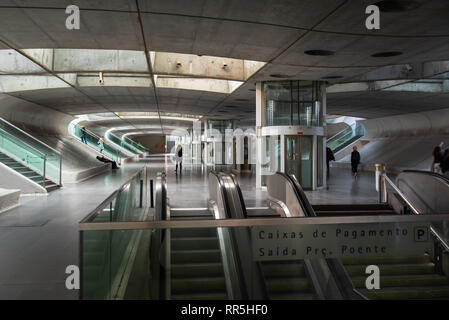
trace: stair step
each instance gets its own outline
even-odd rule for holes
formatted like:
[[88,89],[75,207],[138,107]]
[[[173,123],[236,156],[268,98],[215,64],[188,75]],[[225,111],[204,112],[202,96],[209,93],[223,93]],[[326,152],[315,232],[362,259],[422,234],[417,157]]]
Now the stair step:
[[[444,276],[436,274],[422,275],[416,275],[394,276],[387,276],[381,273],[380,282],[380,288],[391,287],[415,287],[422,286],[426,287],[437,286],[449,286],[449,280]],[[366,288],[365,285],[366,277],[353,277],[352,280],[354,287],[363,289]]]
[[171,232],[171,238],[183,238],[202,237],[217,237],[217,232],[215,228],[201,228],[199,229],[172,229]]
[[171,260],[172,264],[192,263],[193,262],[221,262],[221,255],[220,250],[171,250]]
[[272,263],[268,264],[263,262],[262,267],[263,273],[265,277],[274,277],[278,278],[287,277],[301,277],[306,276],[304,264],[300,263],[283,264],[277,263]]
[[270,292],[270,300],[312,300],[316,299],[316,296],[312,293],[275,293],[271,294]]
[[227,300],[228,298],[226,292],[208,292],[204,293],[186,294],[172,294],[171,296],[171,300]]
[[393,287],[385,288],[377,290],[359,289],[359,291],[369,299],[393,300],[400,299],[402,300],[407,299],[426,299],[424,300],[433,299],[449,299],[449,286],[426,287],[420,286],[418,287]]
[[219,249],[219,242],[217,237],[197,237],[193,238],[177,238],[171,239],[171,246],[172,250],[186,250],[215,249]]
[[172,294],[200,293],[209,292],[226,292],[226,285],[224,277],[201,277],[197,278],[176,278],[171,280],[171,290]]
[[[410,275],[429,274],[433,274],[435,271],[435,265],[430,262],[429,263],[417,264],[391,264],[379,265],[380,275]],[[350,276],[366,276],[365,271],[367,265],[345,265],[346,270]]]
[[187,264],[175,264],[171,266],[171,274],[173,278],[178,278],[197,277],[201,276],[210,277],[216,277],[223,276],[224,273],[222,263],[199,263],[191,264],[185,263]]
[[430,262],[430,258],[427,254],[418,256],[410,256],[388,257],[389,256],[381,257],[347,257],[340,259],[344,265],[363,265],[367,266],[372,264],[376,265],[389,264],[425,264]]
[[282,292],[280,293],[293,292],[302,292],[311,290],[310,282],[307,278],[297,277],[290,277],[288,278],[272,278],[266,279],[266,286],[271,296],[272,293],[277,293]]

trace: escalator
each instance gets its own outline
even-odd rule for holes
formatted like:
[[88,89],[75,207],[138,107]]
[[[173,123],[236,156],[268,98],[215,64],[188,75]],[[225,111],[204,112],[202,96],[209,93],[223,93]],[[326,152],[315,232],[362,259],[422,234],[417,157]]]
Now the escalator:
[[[265,299],[276,300],[306,300],[323,299],[322,289],[317,287],[318,285],[311,280],[314,276],[315,271],[313,266],[310,263],[303,260],[293,260],[291,261],[267,261],[255,262],[253,266],[254,270],[258,271],[260,285],[260,289]],[[244,218],[249,218],[238,182],[233,175],[227,175],[221,174],[228,180],[228,184],[232,186],[231,191],[235,194],[235,198],[234,202],[240,203],[241,210],[233,210],[231,213],[231,218],[243,219]]]
[[49,192],[59,188],[59,185],[54,182],[31,168],[31,167],[25,165],[15,160],[4,153],[0,152],[0,162],[12,169],[21,175],[34,182],[42,186]]
[[[162,230],[163,234],[161,259],[165,264],[161,271],[161,278],[165,278],[165,283],[161,291],[164,299],[173,300],[224,300],[229,298],[225,277],[223,259],[217,228],[183,228]],[[166,193],[165,175],[161,174],[156,184],[156,207],[159,212],[156,213],[156,219],[165,220],[203,220],[214,219],[212,213],[205,208],[191,209],[170,209]]]
[[62,165],[61,154],[41,141],[2,118],[0,118],[0,162],[31,182],[36,183],[45,188],[47,192],[57,189],[62,185],[61,176]]
[[333,152],[335,154],[362,138],[365,134],[365,130],[363,125],[359,125],[355,123],[343,130],[327,140],[327,145]]
[[[327,259],[329,265],[334,273],[338,273],[346,278],[343,282],[345,286],[349,285],[348,280],[357,294],[364,298],[371,299],[449,299],[449,279],[447,273],[447,266],[445,274],[442,263],[447,260],[447,250],[436,239],[434,252],[424,252],[420,255],[391,257],[385,256],[356,257],[337,259]],[[299,190],[299,200],[305,216],[318,216],[322,217],[341,216],[388,215],[397,214],[390,205],[385,204],[373,205],[330,205],[311,206],[303,192]],[[427,198],[434,196],[435,192],[428,180],[425,186],[409,178],[411,174],[417,175],[416,171],[407,173],[405,172],[398,176],[398,181],[402,181],[404,192],[423,200],[423,191],[417,196],[417,191],[412,189],[411,185],[417,185],[421,188],[429,189]],[[378,265],[380,272],[380,290],[369,290],[365,288],[366,275],[365,270],[368,265]],[[287,200],[293,198],[276,192],[276,177],[274,177],[270,187],[270,181],[268,187],[272,197],[272,204],[278,207],[278,212],[282,211],[279,202],[284,201],[286,205],[291,207]],[[301,189],[300,185],[294,177],[283,174],[277,173],[278,177],[295,182],[297,189]],[[420,203],[421,208],[430,208],[428,203]],[[430,198],[429,202],[433,203],[442,202]],[[438,176],[440,185],[445,180]],[[421,182],[428,177],[419,176]],[[447,181],[447,189],[449,192],[449,181]],[[439,207],[440,211],[445,209]],[[445,194],[446,199],[449,194]]]

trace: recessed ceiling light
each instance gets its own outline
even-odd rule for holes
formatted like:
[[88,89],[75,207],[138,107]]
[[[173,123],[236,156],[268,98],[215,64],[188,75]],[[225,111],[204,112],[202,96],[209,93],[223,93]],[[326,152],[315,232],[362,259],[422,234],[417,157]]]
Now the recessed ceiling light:
[[387,52],[381,52],[370,55],[373,57],[390,57],[402,55],[402,52],[396,51],[391,51]]
[[378,6],[380,11],[383,12],[401,12],[406,11],[413,10],[417,8],[421,5],[420,3],[416,1],[404,0],[398,0],[394,1],[390,0],[385,0],[374,3],[374,5]]
[[303,52],[308,55],[319,56],[327,56],[334,55],[335,52],[334,51],[324,50],[308,50]]

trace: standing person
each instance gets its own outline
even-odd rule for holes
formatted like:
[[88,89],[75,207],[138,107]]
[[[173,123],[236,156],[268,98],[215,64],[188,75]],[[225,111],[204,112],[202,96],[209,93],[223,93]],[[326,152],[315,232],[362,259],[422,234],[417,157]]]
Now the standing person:
[[100,153],[103,153],[104,149],[104,141],[105,141],[103,136],[101,136],[97,143],[99,145],[100,149]]
[[449,148],[444,151],[440,164],[442,174],[449,176]]
[[327,172],[327,177],[329,178],[330,171],[330,167],[329,166],[330,161],[335,161],[335,157],[332,150],[328,147],[326,147],[326,156]]
[[86,145],[87,143],[87,139],[86,137],[87,133],[84,125],[82,125],[81,128],[81,142],[85,143]]
[[353,151],[351,154],[351,161],[352,171],[353,173],[355,178],[357,178],[358,172],[358,166],[360,162],[360,155],[358,151],[356,146],[353,147]]
[[444,144],[444,142],[441,142],[440,145],[435,147],[432,153],[433,158],[432,161],[431,170],[432,172],[441,173],[441,163],[443,159],[443,153],[442,149]]
[[182,160],[183,152],[182,145],[180,144],[178,144],[176,148],[175,155],[176,163],[176,167],[175,171],[177,174],[178,167],[178,163],[180,168],[180,173],[182,170]]

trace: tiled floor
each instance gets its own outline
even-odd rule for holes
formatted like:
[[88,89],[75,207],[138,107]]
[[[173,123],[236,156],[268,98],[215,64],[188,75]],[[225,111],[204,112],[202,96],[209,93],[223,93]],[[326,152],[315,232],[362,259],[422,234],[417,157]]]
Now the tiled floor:
[[[208,194],[207,171],[204,167],[185,167],[182,173],[175,174],[173,165],[163,158],[152,158],[129,164],[117,171],[101,175],[75,185],[67,185],[45,197],[25,197],[21,199],[21,206],[0,215],[0,299],[77,299],[79,293],[65,289],[65,266],[78,263],[78,246],[79,236],[77,228],[78,222],[94,209],[144,165],[148,165],[150,177],[163,170],[167,167],[168,195],[171,207],[191,207],[207,207]],[[331,175],[329,189],[306,193],[312,203],[376,203],[377,195],[374,188],[374,177],[372,173],[362,173],[358,180],[354,181],[347,169],[333,169]],[[266,191],[255,189],[255,175],[243,175],[238,177],[247,207],[265,206]],[[223,169],[229,172],[229,167]]]

